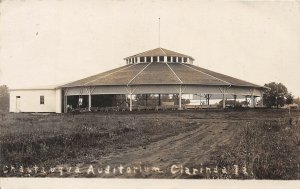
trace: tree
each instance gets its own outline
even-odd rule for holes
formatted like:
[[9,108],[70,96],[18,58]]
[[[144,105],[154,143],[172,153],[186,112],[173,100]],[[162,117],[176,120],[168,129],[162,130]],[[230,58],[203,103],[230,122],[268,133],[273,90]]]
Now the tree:
[[265,93],[263,96],[263,100],[265,105],[268,107],[274,107],[274,106],[278,108],[282,106],[284,106],[284,104],[290,104],[293,102],[293,98],[292,94],[288,92],[287,88],[282,83],[277,83],[273,82],[263,85],[269,88]]
[[286,97],[286,104],[293,104],[294,100],[294,96],[290,93],[288,93]]
[[7,86],[5,85],[1,85],[0,88],[0,111],[3,111],[8,112],[9,108],[9,90]]

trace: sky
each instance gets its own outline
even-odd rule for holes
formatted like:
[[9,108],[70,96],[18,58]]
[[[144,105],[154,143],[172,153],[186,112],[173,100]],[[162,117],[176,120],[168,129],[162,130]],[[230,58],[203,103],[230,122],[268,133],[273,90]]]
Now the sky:
[[237,1],[149,0],[54,0],[1,0],[0,9],[0,85],[5,84],[12,88],[16,88],[62,84],[83,78],[114,68],[125,65],[125,57],[158,47],[158,17],[161,21],[160,38],[160,46],[175,51],[192,56],[195,60],[194,64],[198,66],[261,85],[274,81],[283,83],[296,97],[300,96],[300,79],[299,75],[300,65],[300,1],[275,1],[271,2]]

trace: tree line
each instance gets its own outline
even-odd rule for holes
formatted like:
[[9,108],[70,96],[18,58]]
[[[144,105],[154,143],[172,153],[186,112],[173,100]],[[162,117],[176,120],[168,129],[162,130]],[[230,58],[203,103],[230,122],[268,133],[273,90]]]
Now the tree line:
[[0,88],[0,112],[8,112],[9,110],[9,90],[7,86],[5,85],[1,85]]

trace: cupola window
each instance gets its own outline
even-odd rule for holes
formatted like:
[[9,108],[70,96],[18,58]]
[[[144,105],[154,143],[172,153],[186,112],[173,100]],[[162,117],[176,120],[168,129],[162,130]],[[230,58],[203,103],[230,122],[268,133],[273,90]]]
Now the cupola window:
[[164,62],[164,56],[159,56],[159,62]]
[[167,58],[167,62],[171,62],[171,57],[169,55]]
[[182,63],[182,57],[178,57],[178,62],[181,63]]
[[151,62],[151,57],[146,57],[146,62]]
[[173,60],[171,61],[175,63],[176,61],[177,63],[176,57],[172,57]]

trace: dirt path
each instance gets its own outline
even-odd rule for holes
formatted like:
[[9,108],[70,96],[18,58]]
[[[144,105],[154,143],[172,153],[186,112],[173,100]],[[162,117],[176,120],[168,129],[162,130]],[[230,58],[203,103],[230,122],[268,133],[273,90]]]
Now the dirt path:
[[[194,119],[197,123],[198,127],[191,131],[183,133],[154,142],[146,146],[142,146],[135,148],[131,148],[124,151],[118,151],[104,156],[90,164],[83,164],[77,165],[81,168],[82,172],[86,172],[90,166],[104,168],[108,165],[112,167],[117,167],[121,165],[125,167],[130,167],[143,165],[144,166],[154,166],[159,168],[165,172],[163,177],[180,177],[180,174],[175,175],[171,175],[170,168],[173,165],[194,166],[198,166],[205,162],[209,161],[210,154],[218,145],[223,144],[229,141],[235,132],[231,130],[238,130],[238,123],[234,121],[228,122],[220,122],[216,125],[211,123],[209,120],[205,121],[201,120],[201,122]],[[110,174],[95,174],[96,176],[103,177],[132,177],[132,175]],[[134,176],[143,177],[161,178],[161,174],[151,173],[144,173]]]

